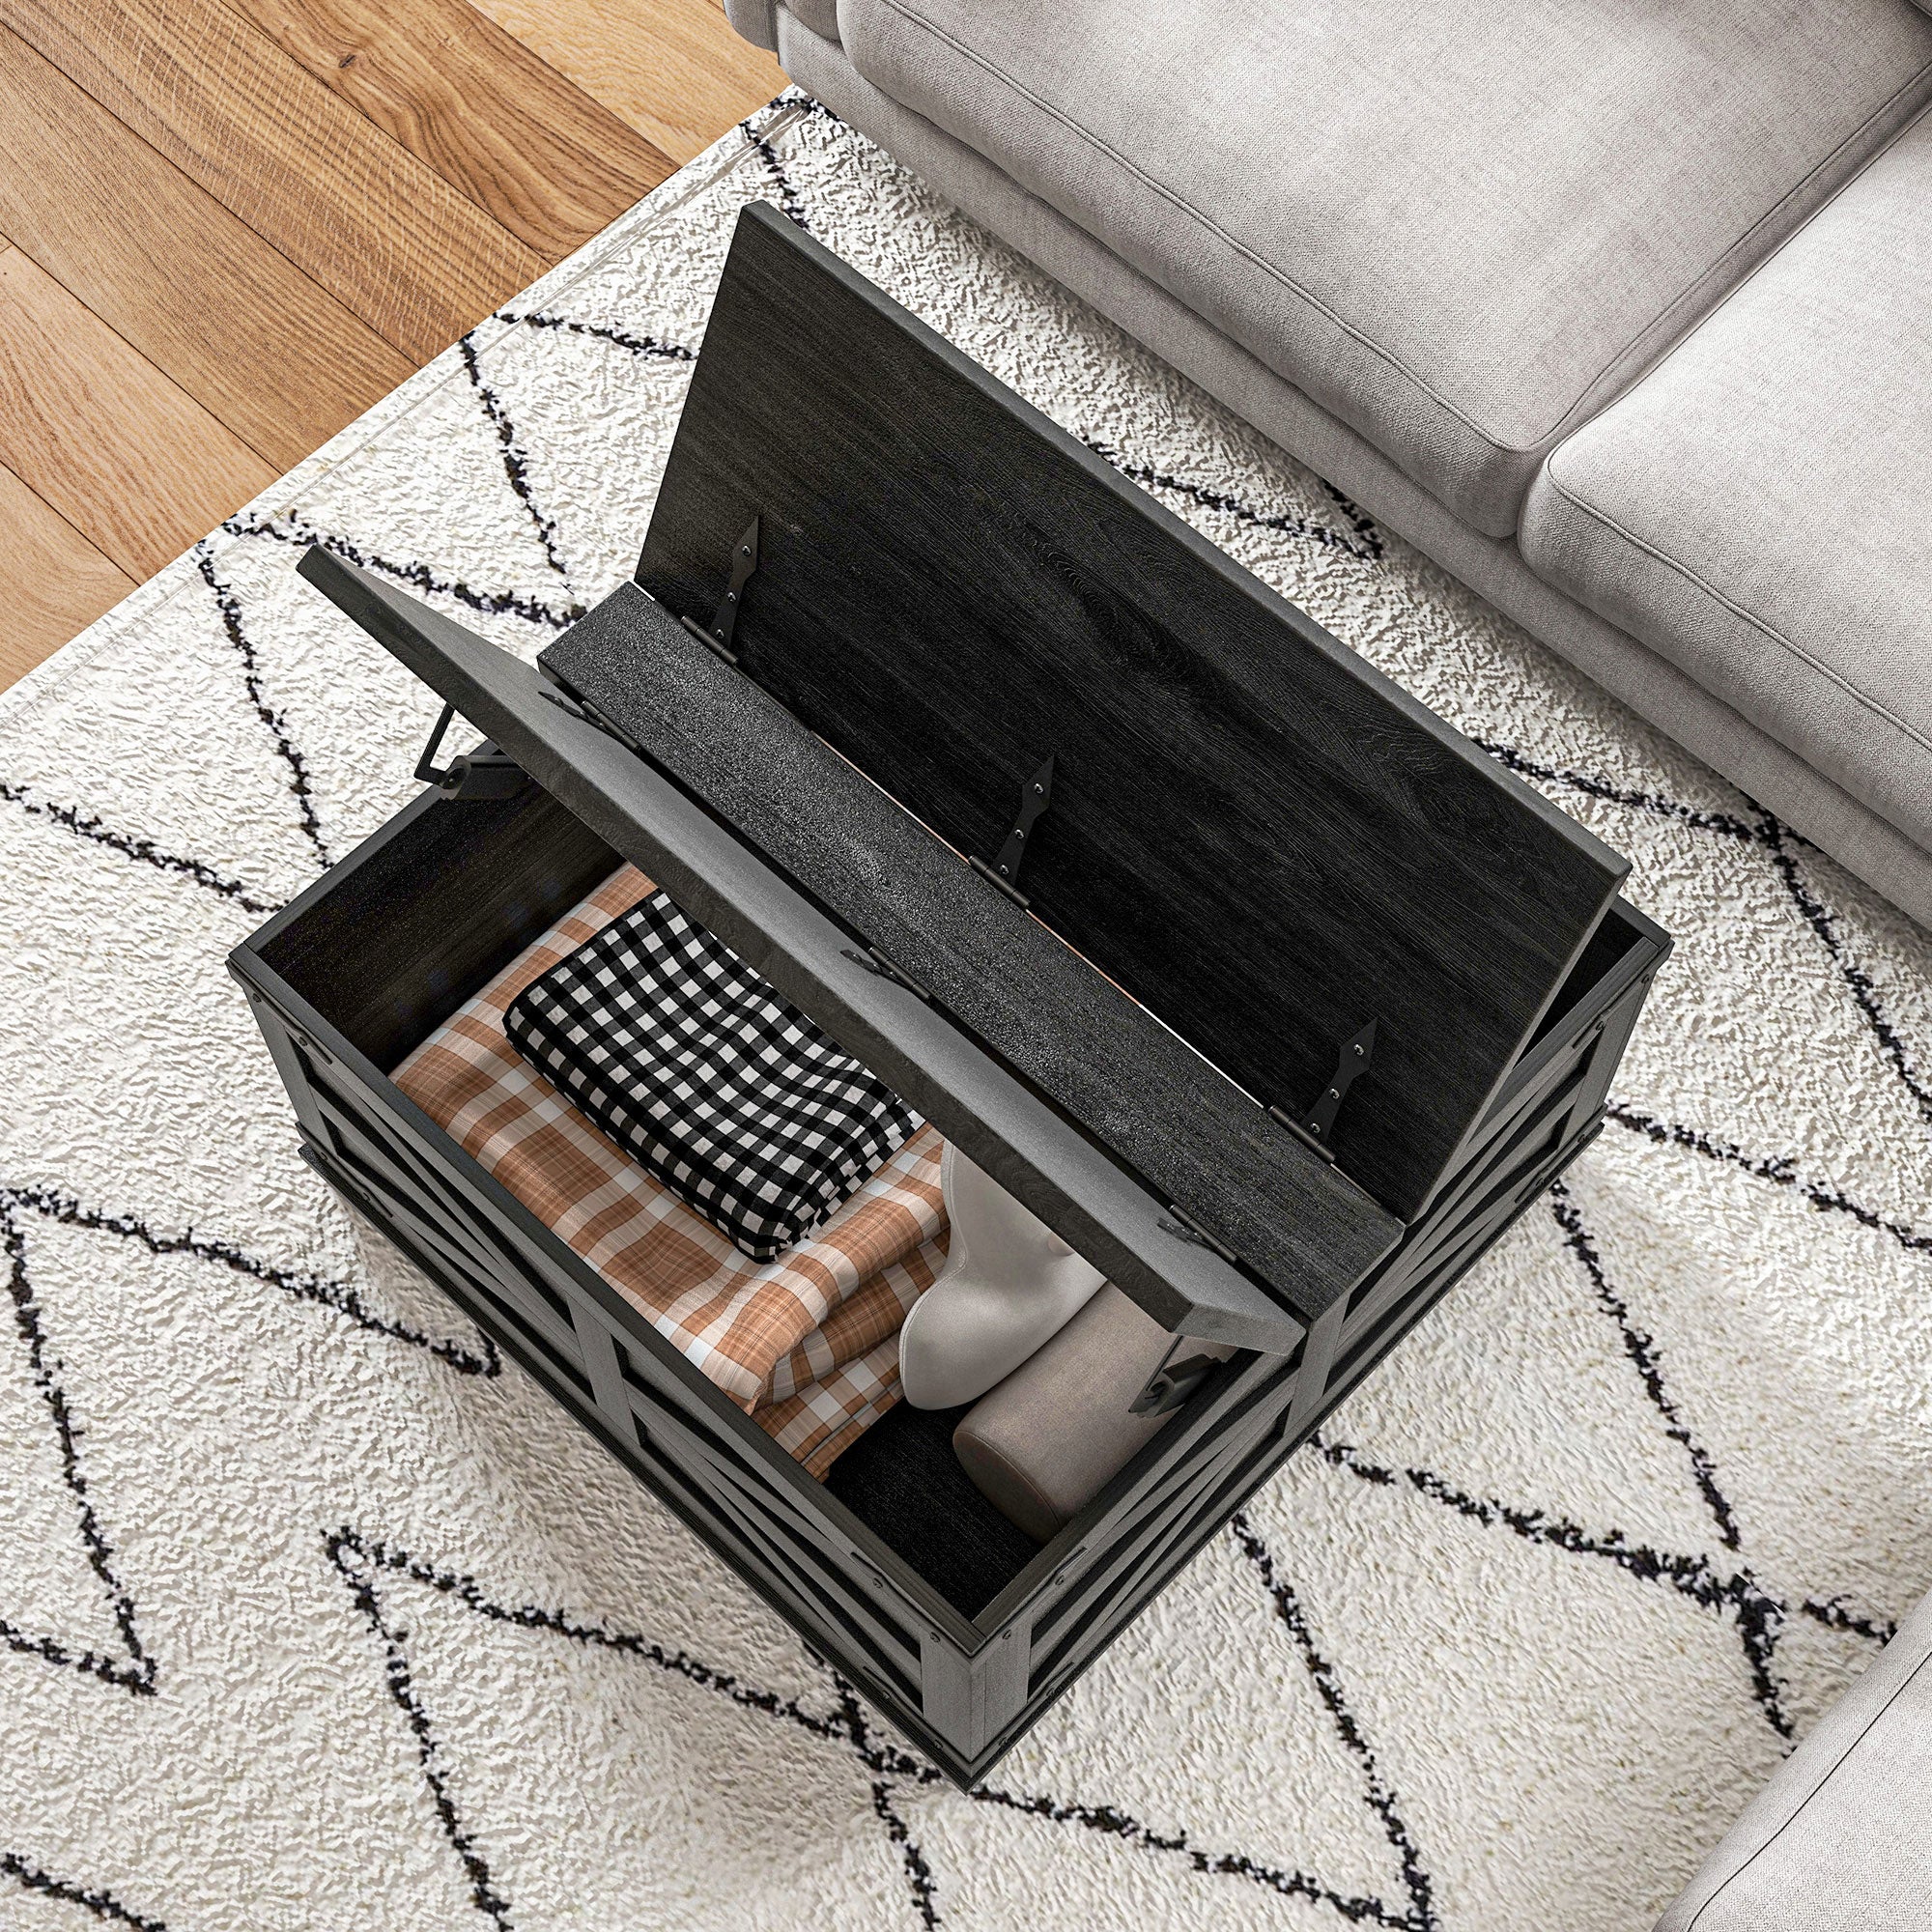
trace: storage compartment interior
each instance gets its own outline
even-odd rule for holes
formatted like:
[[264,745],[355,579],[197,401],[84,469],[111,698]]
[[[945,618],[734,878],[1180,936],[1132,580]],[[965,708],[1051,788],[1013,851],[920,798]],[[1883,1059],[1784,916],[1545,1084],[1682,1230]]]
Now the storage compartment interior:
[[963,1614],[974,1617],[1032,1561],[1041,1548],[993,1507],[969,1479],[953,1453],[951,1435],[967,1409],[920,1410],[901,1401],[838,1458],[825,1478],[825,1487]]
[[385,1072],[619,865],[619,854],[533,782],[508,800],[459,802],[425,796],[351,863],[334,869],[262,948],[263,960],[355,1047]]
[[[314,903],[298,910],[263,948],[264,961],[385,1074],[622,863],[619,855],[534,782],[508,801],[459,802],[427,797],[382,835],[380,843],[330,874]],[[952,1449],[951,1432],[964,1410],[921,1411],[900,1401],[834,1463],[824,1487],[964,1615],[974,1616],[1032,1562],[1040,1547],[998,1512],[966,1476]]]
[[[618,867],[620,855],[533,782],[509,800],[460,802],[426,796],[327,879],[262,945],[262,958],[332,1026],[385,1073]],[[889,1548],[966,1617],[975,1617],[1032,1563],[1042,1548],[999,1513],[967,1477],[953,1454],[950,1437],[963,1410],[921,1411],[900,1401],[835,1462],[823,1486]],[[1649,943],[1644,923],[1616,903],[1565,982],[1537,1038],[1580,1027],[1603,1006],[1605,982]],[[1159,1453],[1157,1436],[1128,1468]]]

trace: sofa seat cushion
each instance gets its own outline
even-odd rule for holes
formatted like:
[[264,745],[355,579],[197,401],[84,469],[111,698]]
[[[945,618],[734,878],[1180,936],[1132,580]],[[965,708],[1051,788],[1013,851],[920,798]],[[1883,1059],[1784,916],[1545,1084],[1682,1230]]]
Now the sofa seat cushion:
[[1900,0],[1700,0],[1629,8],[1595,0],[1424,0],[1393,11],[1376,0],[1289,6],[1247,0],[1165,0],[1155,8],[1085,0],[838,0],[838,29],[849,60],[873,85],[983,155],[1367,438],[1438,498],[1488,534],[1507,534],[1544,453],[1611,395],[1850,172],[1932,87],[1932,22]]
[[1921,1932],[1932,1897],[1932,1598],[1914,1609],[1891,1641],[1756,1796],[1657,1925],[1658,1932]]
[[1530,494],[1520,539],[1525,559],[1547,581],[1635,636],[1922,846],[1932,850],[1932,114],[1912,127],[1627,395],[1554,451]]

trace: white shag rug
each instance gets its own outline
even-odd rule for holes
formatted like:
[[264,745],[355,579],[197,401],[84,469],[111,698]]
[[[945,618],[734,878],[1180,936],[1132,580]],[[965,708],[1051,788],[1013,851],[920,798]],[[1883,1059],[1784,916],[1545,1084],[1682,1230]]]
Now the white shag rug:
[[[794,99],[757,116],[0,700],[0,1208],[14,1309],[0,1350],[0,1918],[9,1927],[336,1928],[1160,1927],[1638,1932],[1932,1577],[1932,940],[1741,796],[957,215],[829,116]],[[765,196],[1634,859],[1631,896],[1678,937],[1593,1150],[971,1799],[931,1777],[583,1434],[300,1167],[285,1099],[222,960],[228,947],[403,804],[437,701],[293,577],[298,543],[315,536],[527,654],[632,567],[736,208]]]

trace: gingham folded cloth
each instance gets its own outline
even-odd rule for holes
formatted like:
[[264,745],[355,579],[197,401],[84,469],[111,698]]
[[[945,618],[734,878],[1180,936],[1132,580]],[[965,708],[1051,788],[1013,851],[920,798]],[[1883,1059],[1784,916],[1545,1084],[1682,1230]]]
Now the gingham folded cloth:
[[839,1207],[915,1130],[919,1122],[896,1094],[660,891],[612,920],[582,947],[527,986],[507,1008],[504,1030],[516,1050],[617,1145],[754,1261],[774,1261]]
[[838,1455],[898,1399],[897,1332],[908,1310],[944,1264],[946,1242],[938,1135],[923,1126],[801,1243],[762,1264],[748,1258],[588,1122],[511,1046],[504,1014],[521,993],[654,891],[642,874],[627,866],[610,878],[414,1050],[393,1073],[400,1088],[505,1187],[630,1300],[735,1403],[813,1474],[822,1476]]

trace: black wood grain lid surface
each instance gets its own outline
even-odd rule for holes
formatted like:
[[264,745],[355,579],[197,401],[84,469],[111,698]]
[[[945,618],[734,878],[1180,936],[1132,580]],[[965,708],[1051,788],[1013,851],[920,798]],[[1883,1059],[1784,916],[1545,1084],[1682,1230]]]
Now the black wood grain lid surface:
[[1317,1313],[1394,1242],[1396,1219],[1270,1118],[1210,1063],[969,867],[963,859],[738,671],[719,660],[637,585],[625,585],[539,656],[542,667],[620,727],[649,759],[747,839],[760,856],[927,991],[945,1013],[1271,1285],[1299,1312]]
[[1404,1219],[1421,1208],[1612,899],[1627,863],[767,206],[741,216],[648,532],[638,581],[675,613],[708,624],[725,586],[732,545],[753,517],[761,520],[761,565],[746,588],[733,642],[748,677],[958,849],[991,859],[1010,827],[1022,783],[1050,753],[1058,760],[1052,807],[1031,841],[1022,883],[1037,915],[1262,1102],[1300,1116],[1320,1094],[1343,1041],[1377,1019],[1375,1062],[1343,1106],[1332,1144],[1346,1171]]

